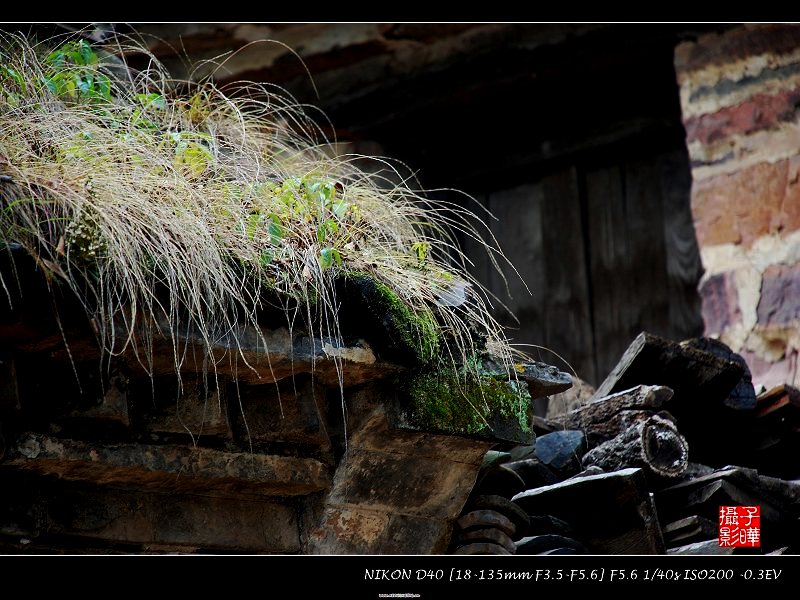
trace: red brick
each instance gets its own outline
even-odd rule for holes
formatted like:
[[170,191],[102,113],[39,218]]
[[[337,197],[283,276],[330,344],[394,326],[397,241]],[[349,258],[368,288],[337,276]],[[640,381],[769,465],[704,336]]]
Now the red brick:
[[725,65],[748,57],[766,54],[778,55],[794,51],[800,43],[800,28],[793,24],[761,24],[763,25],[739,26],[719,34],[711,33],[701,36],[697,42],[680,44],[675,53],[675,65],[678,73],[702,69],[711,65]]
[[703,246],[726,243],[741,243],[746,247],[751,246],[754,241],[765,234],[778,232],[781,228],[781,219],[774,216],[782,214],[786,192],[788,159],[774,164],[760,163],[733,173],[721,175],[695,182],[692,192],[692,210],[699,243]]
[[800,229],[800,156],[795,156],[789,160],[787,182],[782,208],[780,212],[780,222],[778,227],[780,231],[784,235]]
[[794,120],[797,111],[796,107],[800,99],[800,90],[793,89],[780,92],[776,94],[756,94],[746,101],[734,106],[726,107],[716,112],[686,119],[685,125],[688,142],[698,141],[705,145],[735,134],[748,134],[769,128],[780,122]]

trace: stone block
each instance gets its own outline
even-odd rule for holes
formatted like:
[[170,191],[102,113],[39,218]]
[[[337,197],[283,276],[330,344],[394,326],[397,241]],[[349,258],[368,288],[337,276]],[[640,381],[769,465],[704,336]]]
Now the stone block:
[[739,305],[738,296],[732,272],[724,272],[710,276],[700,285],[699,290],[702,306],[702,313],[705,325],[705,335],[713,335],[722,333],[735,324],[740,323],[742,319],[742,315]]
[[93,443],[59,438],[37,433],[23,433],[18,438],[4,465],[26,471],[55,476],[74,481],[87,481],[100,485],[112,485],[152,491],[193,492],[215,495],[260,496],[287,496],[302,495],[325,490],[331,485],[327,466],[314,459],[246,453],[225,452],[206,448],[172,445],[116,444]]
[[[270,500],[253,500],[119,490],[95,485],[54,480],[30,480],[22,486],[20,476],[6,472],[0,475],[0,481],[7,490],[0,516],[0,532],[9,535],[24,535],[40,546],[52,539],[71,540],[68,545],[122,543],[133,552],[137,543],[149,548],[171,546],[173,552],[186,552],[198,549],[262,553],[296,553],[301,551],[297,511],[293,506]],[[26,530],[10,531],[11,524]],[[13,518],[9,524],[4,516]]]
[[761,295],[758,305],[757,312],[758,324],[762,326],[783,326],[796,323],[800,318],[800,270],[800,264],[790,265],[771,265],[763,272]]
[[309,554],[368,554],[380,544],[389,526],[390,516],[388,512],[365,509],[360,507],[352,507],[336,505],[328,505],[323,513],[319,526],[312,529],[309,535]]
[[324,418],[326,403],[324,389],[306,376],[300,376],[296,378],[288,378],[274,385],[242,386],[231,393],[238,393],[238,398],[231,398],[231,405],[236,407],[230,416],[237,425],[237,435],[243,444],[255,443],[309,444],[327,449],[331,446],[324,424]]
[[[215,436],[229,439],[231,435],[225,396],[224,380],[220,380],[220,388],[210,377],[208,383],[203,376],[195,379],[190,376],[185,377],[180,387],[175,376],[158,377],[152,384],[155,394],[153,399],[156,408],[149,413],[144,421],[145,430],[155,434],[187,434],[195,438],[203,436]],[[145,391],[140,389],[138,394],[144,397]]]
[[458,514],[474,484],[477,468],[463,463],[455,463],[442,458],[438,460],[363,449],[350,446],[337,471],[332,491],[328,499],[329,504],[342,505],[356,505],[369,510],[448,519]]

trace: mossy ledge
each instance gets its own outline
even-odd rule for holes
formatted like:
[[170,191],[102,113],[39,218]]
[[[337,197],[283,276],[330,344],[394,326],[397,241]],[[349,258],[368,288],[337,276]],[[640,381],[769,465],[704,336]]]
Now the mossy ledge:
[[[390,358],[398,358],[402,363],[410,362],[421,366],[430,364],[440,354],[441,338],[437,321],[432,311],[426,308],[415,310],[387,285],[379,281],[372,275],[362,272],[353,272],[344,274],[344,283],[351,292],[355,290],[361,301],[360,314],[354,317],[363,321],[365,310],[374,322],[370,324],[361,323],[362,327],[371,325],[380,329],[377,337],[385,336],[390,343],[384,350],[388,352]],[[380,340],[369,340],[380,343]]]
[[406,412],[409,421],[418,428],[452,434],[499,438],[522,442],[531,441],[532,401],[524,381],[502,380],[490,375],[483,375],[469,369],[442,368],[422,371],[413,376],[405,388],[407,405]]

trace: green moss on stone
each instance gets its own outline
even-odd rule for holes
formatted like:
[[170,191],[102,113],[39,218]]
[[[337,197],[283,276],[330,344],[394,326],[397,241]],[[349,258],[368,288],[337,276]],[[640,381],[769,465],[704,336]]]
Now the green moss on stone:
[[443,431],[455,434],[476,434],[489,429],[489,424],[505,420],[517,420],[520,432],[531,433],[530,413],[531,399],[524,382],[500,380],[492,376],[482,376],[474,372],[446,368],[435,371],[423,372],[414,377],[408,387],[415,424],[423,428]]
[[348,282],[354,285],[359,289],[367,307],[380,322],[394,345],[399,351],[410,356],[417,363],[423,365],[431,363],[439,354],[440,343],[439,326],[433,313],[429,308],[414,309],[405,302],[388,286],[376,280],[373,276],[363,273],[348,273],[346,277]]

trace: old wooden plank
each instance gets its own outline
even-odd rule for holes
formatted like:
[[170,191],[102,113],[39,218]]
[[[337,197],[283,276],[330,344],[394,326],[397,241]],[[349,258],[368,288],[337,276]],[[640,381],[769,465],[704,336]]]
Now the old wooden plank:
[[661,180],[657,165],[652,156],[644,156],[625,162],[625,219],[628,238],[628,250],[635,259],[635,274],[632,296],[625,302],[635,313],[635,330],[647,330],[666,336],[670,297],[663,292],[667,287],[666,257]]
[[495,313],[510,330],[508,334],[514,343],[540,345],[544,343],[544,313],[549,291],[546,285],[542,214],[542,188],[537,185],[526,185],[511,189],[493,192],[488,198],[488,208],[496,218],[490,222],[491,234],[496,237],[501,249],[510,263],[499,262],[500,272],[487,264],[489,288],[508,308],[516,316],[516,321],[509,318],[497,303]]
[[761,403],[756,413],[756,418],[762,418],[791,405],[790,399],[787,393],[769,403],[765,402]]
[[698,284],[703,271],[690,205],[691,183],[691,171],[686,147],[682,146],[655,158],[662,191],[663,227],[666,258],[666,276],[667,280],[666,295],[669,300],[667,328],[663,330],[665,336],[676,339],[684,339],[700,335],[704,328],[698,291]]
[[758,395],[756,399],[757,410],[755,415],[760,418],[769,414],[785,406],[791,405],[800,408],[800,390],[787,384],[784,384],[774,387]]
[[395,513],[446,520],[455,518],[461,511],[472,490],[477,471],[475,466],[454,461],[452,455],[435,458],[416,456],[412,452],[402,454],[377,450],[367,450],[362,447],[350,446],[342,462],[338,465],[331,490],[326,499],[326,504],[331,507],[348,508],[391,514]]
[[298,510],[295,503],[273,498],[211,497],[199,494],[181,494],[162,491],[126,490],[96,485],[92,482],[75,482],[52,478],[33,477],[28,474],[3,469],[0,473],[0,484],[3,490],[3,501],[0,505],[0,536],[26,538],[25,551],[44,552],[51,547],[59,553],[72,553],[72,548],[91,545],[99,552],[120,551],[158,551],[159,547],[173,544],[172,552],[190,552],[196,549],[248,552],[296,553],[301,551],[300,530],[298,524]]
[[542,225],[545,273],[547,296],[544,315],[544,340],[547,347],[557,352],[569,362],[580,377],[592,383],[598,379],[595,361],[595,345],[589,296],[589,278],[584,245],[581,203],[577,173],[574,167],[546,176],[539,183],[542,196]]
[[592,286],[592,300],[595,342],[597,350],[597,373],[600,378],[613,367],[613,360],[625,350],[625,344],[636,324],[630,305],[634,280],[635,258],[629,248],[625,210],[625,193],[624,172],[618,165],[591,170],[586,173],[586,199],[590,269]]
[[[175,372],[175,351],[186,358],[181,362],[181,372],[198,373],[212,372],[217,375],[235,377],[241,383],[254,384],[270,384],[299,373],[313,373],[318,382],[337,386],[341,375],[346,386],[354,385],[398,373],[402,368],[395,364],[378,359],[368,343],[360,341],[348,346],[330,337],[314,338],[293,333],[284,327],[273,329],[244,326],[216,337],[209,349],[198,332],[190,332],[174,342],[168,337],[169,325],[162,320],[155,327],[164,334],[156,335],[153,344],[152,359],[148,365],[134,357],[132,349],[125,355],[132,368],[147,369],[151,375],[169,375]],[[205,354],[208,349],[213,355],[213,366]]]
[[301,551],[297,509],[289,503],[229,497],[223,498],[198,495],[152,493],[103,489],[72,484],[58,488],[58,502],[47,502],[47,534],[71,538],[103,540],[109,542],[138,543],[147,546],[169,544],[191,548],[203,548],[206,552],[215,550],[284,553],[296,553]]

